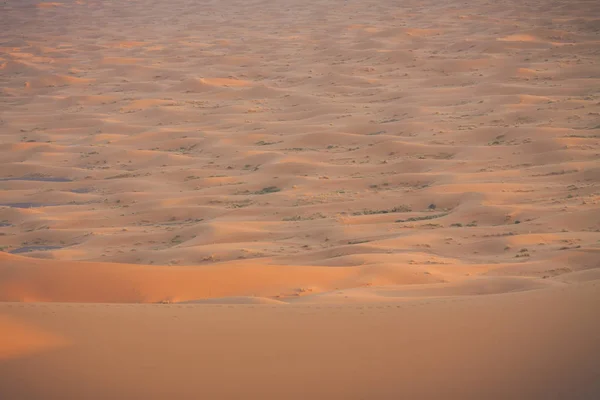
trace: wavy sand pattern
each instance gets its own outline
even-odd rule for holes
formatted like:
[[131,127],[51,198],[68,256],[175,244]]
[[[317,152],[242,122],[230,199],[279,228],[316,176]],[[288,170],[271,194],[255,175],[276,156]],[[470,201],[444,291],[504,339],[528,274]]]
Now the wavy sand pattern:
[[[562,1],[312,0],[185,0],[73,1],[47,2],[9,0],[0,5],[0,232],[0,302],[64,302],[82,308],[81,314],[65,312],[65,305],[46,305],[42,315],[12,303],[0,304],[0,326],[11,332],[30,331],[32,348],[10,351],[0,347],[22,371],[58,364],[80,371],[78,358],[93,344],[62,328],[87,318],[84,303],[185,303],[223,329],[247,329],[257,310],[265,321],[279,318],[282,306],[294,310],[318,327],[336,307],[353,311],[332,330],[348,328],[366,305],[386,310],[374,323],[398,329],[389,318],[412,321],[403,309],[392,315],[390,309],[424,303],[439,317],[452,301],[464,302],[463,318],[481,318],[481,308],[491,307],[499,321],[523,321],[509,313],[532,300],[531,317],[560,296],[564,312],[555,323],[581,323],[582,356],[600,348],[598,324],[582,323],[577,307],[599,301],[600,249],[600,3],[589,0]],[[400,387],[391,383],[393,375],[381,375],[386,384],[361,386],[354,397],[335,385],[359,372],[345,371],[322,377],[331,383],[327,398],[436,398],[457,388],[442,380],[432,393],[423,382]],[[166,318],[156,305],[137,309],[103,305],[100,312],[113,325],[127,313],[142,324]],[[565,389],[551,374],[600,370],[598,361],[579,359],[579,370],[562,363],[541,381],[555,383],[530,391],[543,396]],[[149,395],[137,381],[118,384],[114,392],[76,390],[84,398]],[[40,393],[12,384],[14,396],[65,398],[59,387],[39,380]],[[291,394],[249,384],[244,388],[264,398],[304,398],[302,390]],[[480,386],[454,392],[458,398],[479,398],[498,382],[491,378]],[[216,311],[216,305],[232,307],[240,325],[231,325]],[[311,333],[300,329],[280,332],[286,343]],[[499,392],[499,398],[516,398],[530,389],[515,383],[520,392]],[[582,397],[600,389],[588,382],[579,386]],[[239,398],[240,393],[210,392],[213,398]],[[193,312],[168,315],[195,324]],[[377,339],[361,331],[352,345]],[[180,398],[196,398],[179,385],[179,392],[167,385]],[[455,355],[443,352],[440,365],[451,365]],[[102,372],[78,377],[88,383],[108,372]],[[446,330],[448,321],[442,318],[429,327]],[[526,330],[527,342],[542,334],[540,330]],[[311,358],[329,343],[317,340]],[[244,338],[239,346],[252,346],[252,338]],[[122,336],[133,339],[136,327]],[[531,360],[543,357],[532,349]],[[393,346],[393,335],[382,339]],[[281,387],[297,387],[286,380]]]

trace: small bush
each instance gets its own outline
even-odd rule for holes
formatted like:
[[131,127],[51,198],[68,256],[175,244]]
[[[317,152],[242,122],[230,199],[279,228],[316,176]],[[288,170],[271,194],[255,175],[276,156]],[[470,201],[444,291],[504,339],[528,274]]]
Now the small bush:
[[430,215],[417,217],[413,217],[403,220],[398,220],[395,222],[414,222],[426,220],[429,220],[443,217],[447,215],[447,213],[443,213],[443,214]]
[[275,186],[268,186],[270,187],[266,187],[258,191],[254,192],[254,194],[260,195],[264,194],[273,193],[281,191],[281,189]]
[[409,212],[411,211],[411,208],[407,206],[403,205],[399,206],[398,206],[391,209],[375,210],[367,209],[360,211],[354,212],[351,214],[357,216],[360,215],[367,215],[386,214],[390,213]]

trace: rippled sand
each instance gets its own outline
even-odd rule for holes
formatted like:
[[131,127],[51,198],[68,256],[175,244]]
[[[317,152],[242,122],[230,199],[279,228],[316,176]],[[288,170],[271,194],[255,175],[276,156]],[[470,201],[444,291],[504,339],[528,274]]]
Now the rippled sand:
[[593,398],[600,393],[597,380],[600,328],[592,314],[600,295],[600,3],[594,1],[438,1],[346,0],[68,1],[53,3],[9,0],[0,5],[0,281],[0,326],[10,339],[0,346],[0,384],[15,398],[65,398],[65,375],[78,382],[71,388],[78,398],[294,398],[376,399],[421,398],[499,398]]

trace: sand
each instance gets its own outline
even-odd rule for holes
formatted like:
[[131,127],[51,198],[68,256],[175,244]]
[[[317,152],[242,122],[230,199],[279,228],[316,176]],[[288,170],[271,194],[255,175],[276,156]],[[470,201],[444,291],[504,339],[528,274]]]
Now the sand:
[[[0,384],[5,398],[16,399],[112,398],[185,399],[394,399],[594,399],[600,391],[598,373],[600,369],[597,308],[600,301],[600,282],[502,295],[479,296],[372,305],[338,306],[329,305],[205,304],[167,305],[68,303],[0,303],[0,312],[32,337],[27,353],[11,334],[4,338],[15,350],[7,358],[0,346]],[[0,328],[5,329],[7,323],[0,319]]]
[[0,7],[0,260],[0,397],[20,399],[109,398],[190,398],[383,399],[414,398],[583,399],[600,397],[600,324],[596,316],[600,295],[600,2],[580,0],[434,1],[349,0],[77,1],[48,2],[7,0]]

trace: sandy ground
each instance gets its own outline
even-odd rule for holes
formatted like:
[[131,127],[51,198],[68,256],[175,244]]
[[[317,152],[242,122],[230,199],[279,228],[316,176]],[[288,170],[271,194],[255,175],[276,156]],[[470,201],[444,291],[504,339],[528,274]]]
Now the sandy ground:
[[367,306],[295,305],[157,305],[74,303],[0,303],[0,327],[9,331],[0,347],[0,386],[4,399],[195,399],[387,399],[596,399],[600,389],[600,342],[597,306],[600,302],[600,280],[592,283],[510,294],[427,300],[402,304],[392,303]]
[[600,324],[595,317],[600,300],[600,5],[597,1],[278,0],[60,1],[6,0],[0,8],[0,333],[0,398],[110,398],[198,398],[299,398],[373,399],[424,398],[600,398]]

